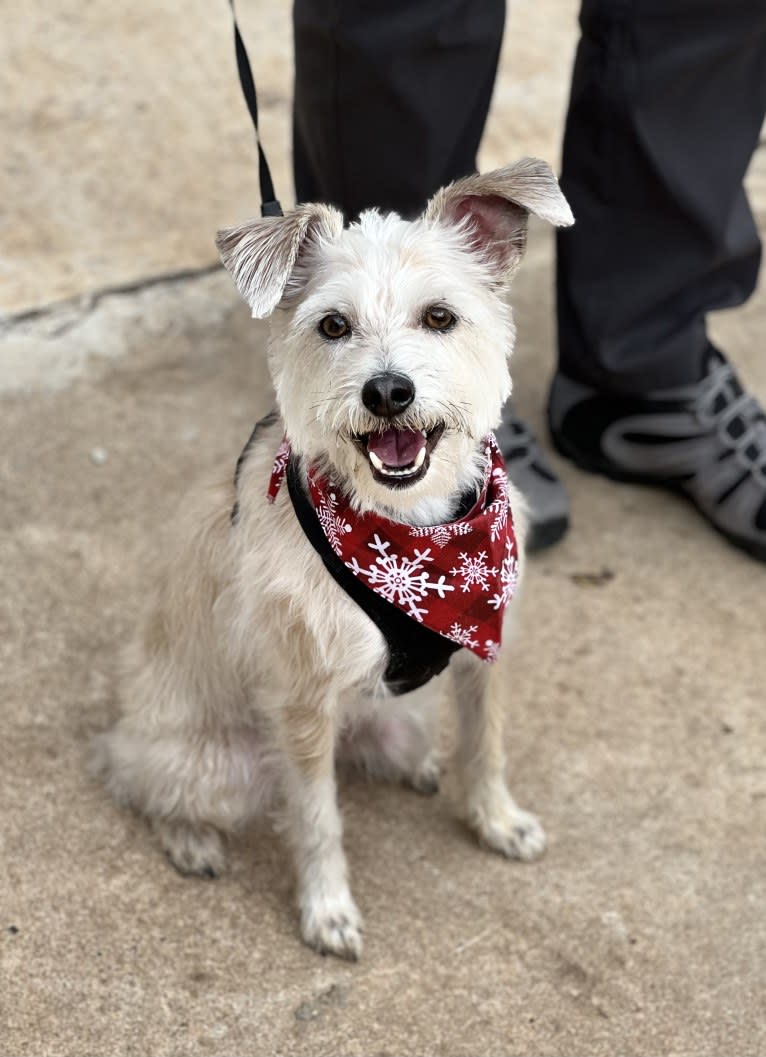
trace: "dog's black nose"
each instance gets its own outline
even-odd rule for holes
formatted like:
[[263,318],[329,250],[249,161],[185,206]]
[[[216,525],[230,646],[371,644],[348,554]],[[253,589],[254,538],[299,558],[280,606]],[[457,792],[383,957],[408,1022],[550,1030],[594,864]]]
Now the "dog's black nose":
[[387,372],[375,376],[367,380],[362,389],[362,400],[367,410],[380,417],[391,418],[402,412],[413,402],[415,395],[415,387],[410,378],[400,374]]

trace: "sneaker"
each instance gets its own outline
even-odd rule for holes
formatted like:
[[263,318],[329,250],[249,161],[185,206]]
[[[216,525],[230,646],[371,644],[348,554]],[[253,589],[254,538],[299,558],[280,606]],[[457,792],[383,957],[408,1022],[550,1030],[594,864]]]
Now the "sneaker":
[[509,477],[528,502],[530,519],[526,545],[526,552],[540,551],[556,543],[564,536],[569,526],[569,502],[563,485],[546,460],[535,438],[523,421],[515,416],[509,404],[505,405],[501,426],[495,431],[498,443],[505,460]]
[[548,409],[551,434],[557,450],[585,470],[600,473],[617,480],[661,486],[685,495],[711,524],[731,542],[756,558],[766,561],[766,414],[754,396],[745,393],[733,369],[719,352],[711,347],[704,379],[692,385],[648,393],[643,397],[608,396],[559,374],[553,380]]

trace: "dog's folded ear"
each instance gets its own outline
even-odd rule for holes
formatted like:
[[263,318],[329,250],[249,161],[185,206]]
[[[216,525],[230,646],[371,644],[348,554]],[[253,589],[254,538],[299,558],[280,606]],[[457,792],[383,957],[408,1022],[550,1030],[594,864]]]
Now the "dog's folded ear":
[[524,158],[515,164],[483,174],[475,174],[456,181],[438,191],[428,204],[425,219],[459,227],[464,231],[469,250],[478,253],[497,279],[508,279],[515,271],[525,250],[528,215],[532,213],[557,226],[569,226],[575,222],[570,208],[549,165],[540,159]]
[[318,204],[304,204],[280,217],[257,218],[218,232],[216,242],[223,263],[232,276],[241,294],[250,307],[254,318],[263,318],[271,314],[283,299],[302,285],[301,263],[306,257],[312,243],[336,238],[343,228],[343,215],[334,208]]

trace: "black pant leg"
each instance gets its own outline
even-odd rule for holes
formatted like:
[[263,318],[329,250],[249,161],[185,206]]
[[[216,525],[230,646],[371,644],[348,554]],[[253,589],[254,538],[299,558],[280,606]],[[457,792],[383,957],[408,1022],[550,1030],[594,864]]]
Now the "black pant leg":
[[701,377],[706,348],[705,313],[744,302],[755,286],[760,259],[760,244],[743,188],[743,177],[757,142],[766,107],[766,3],[762,0],[583,0],[580,20],[582,33],[576,59],[564,143],[562,185],[576,217],[575,227],[559,234],[557,278],[560,370],[567,375],[605,391],[641,393],[647,389],[685,384]]
[[371,205],[411,216],[420,211],[431,194],[441,185],[475,170],[476,156],[492,93],[504,23],[504,0],[296,0],[294,7],[295,75],[294,110],[294,166],[297,201],[321,200],[338,205],[350,218]]

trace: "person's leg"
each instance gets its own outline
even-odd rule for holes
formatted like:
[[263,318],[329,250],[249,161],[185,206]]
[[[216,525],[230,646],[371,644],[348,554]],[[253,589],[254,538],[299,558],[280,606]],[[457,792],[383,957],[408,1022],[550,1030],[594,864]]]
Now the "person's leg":
[[[476,169],[476,157],[492,93],[504,24],[505,0],[392,0],[387,4],[345,3],[340,0],[296,0],[294,8],[295,65],[294,128],[294,171],[297,201],[319,200],[334,203],[351,219],[368,206],[394,210],[407,217],[417,215],[437,188]],[[498,436],[510,476],[528,499],[532,515],[527,547],[531,551],[556,542],[568,528],[568,499],[531,434],[507,404]]]
[[707,346],[705,312],[742,303],[754,289],[760,260],[760,244],[743,188],[743,177],[758,138],[766,109],[766,3],[754,0],[583,0],[581,15],[582,36],[577,53],[565,133],[561,184],[577,222],[558,236],[558,294],[559,368],[564,375],[603,391],[632,394],[697,381],[704,375]]
[[339,206],[350,220],[365,208],[373,206],[411,216],[419,212],[437,188],[475,170],[477,153],[491,97],[504,26],[504,0],[391,0],[385,3],[333,0],[296,0],[294,8],[295,69],[294,120],[294,164],[297,201],[321,200]]
[[661,485],[683,491],[714,526],[743,549],[766,561],[766,416],[754,398],[745,394],[724,357],[710,346],[705,327],[707,311],[742,304],[754,289],[760,261],[760,243],[743,188],[744,174],[758,139],[766,107],[766,6],[759,0],[673,0],[582,0],[582,36],[576,60],[565,138],[562,184],[577,220],[573,229],[558,238],[559,369],[550,392],[549,422],[556,447],[583,467],[620,479]]

